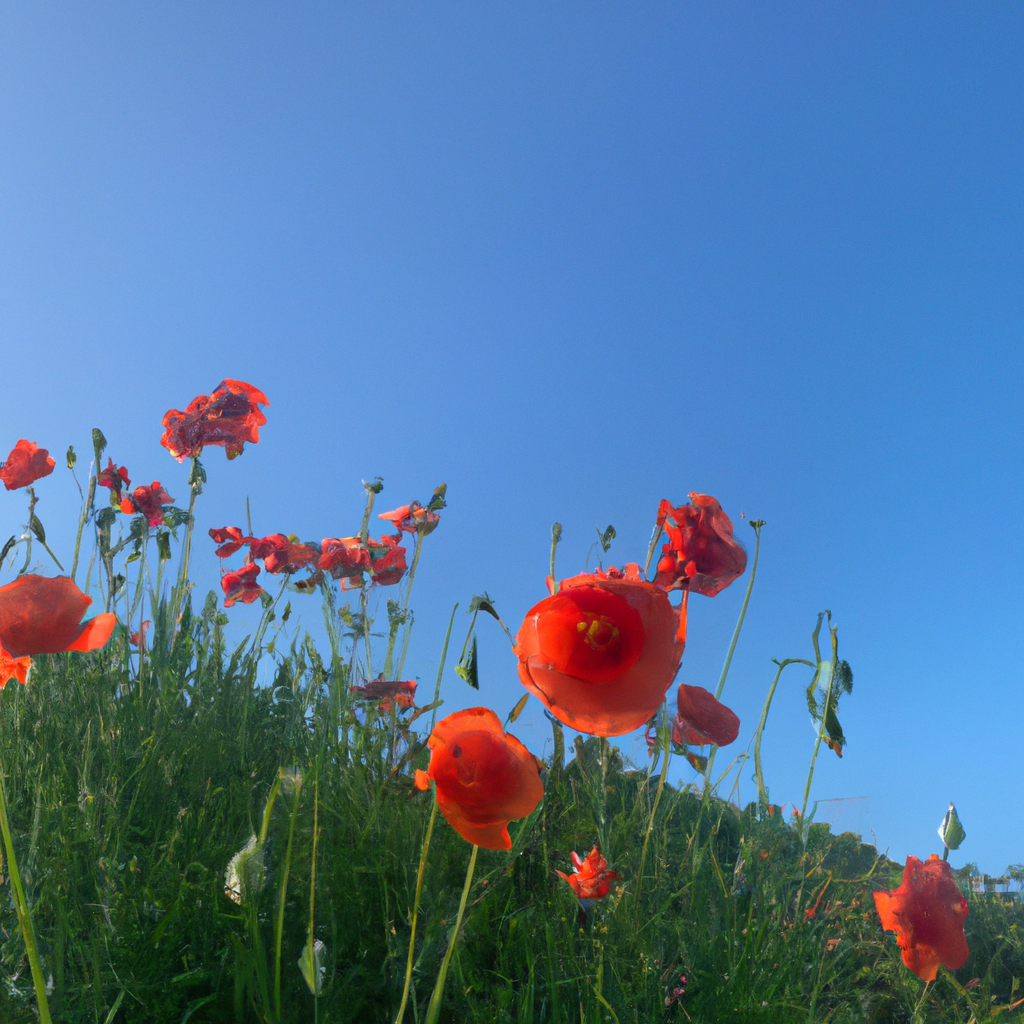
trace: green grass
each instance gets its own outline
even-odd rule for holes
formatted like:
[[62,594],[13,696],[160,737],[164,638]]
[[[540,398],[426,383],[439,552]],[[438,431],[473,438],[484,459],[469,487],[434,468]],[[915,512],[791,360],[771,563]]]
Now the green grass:
[[[141,675],[123,633],[99,653],[38,656],[27,687],[10,684],[0,694],[0,752],[17,854],[34,921],[55,1022],[392,1021],[401,1000],[417,868],[433,796],[412,787],[412,769],[425,766],[426,717],[408,728],[409,712],[384,714],[351,704],[345,649],[321,658],[308,638],[286,650],[229,649],[215,598],[196,615],[187,609],[172,645],[166,606],[158,613]],[[759,817],[755,804],[741,810],[718,797],[665,785],[647,851],[640,899],[636,872],[659,777],[629,767],[609,741],[589,738],[547,764],[544,802],[530,818],[512,825],[512,853],[480,852],[464,926],[449,972],[441,1020],[462,1022],[814,1022],[982,1021],[1024,995],[1024,910],[1015,896],[968,894],[970,960],[955,976],[943,971],[919,1004],[923,984],[902,966],[893,936],[881,933],[870,893],[897,885],[901,869],[850,834],[831,835],[826,825],[810,825],[806,846],[778,809]],[[427,861],[407,1021],[422,1020],[457,910],[471,848],[439,816]],[[36,1021],[35,998],[13,905],[7,897],[0,908],[0,1021]],[[258,834],[280,771],[292,767],[304,777],[298,800],[282,786],[267,817],[263,881],[241,905],[225,896],[225,872],[233,856]],[[586,853],[596,841],[623,880],[586,915],[556,869],[568,870],[570,850]],[[315,1000],[297,964],[308,938],[315,802],[318,827],[313,932],[325,945],[322,995]],[[275,1012],[276,926],[282,905],[280,1019]],[[260,657],[276,663],[272,686],[256,686]],[[293,826],[287,888],[282,902],[282,880]],[[686,992],[670,999],[682,973]],[[999,1019],[1024,1019],[1015,1009]]]

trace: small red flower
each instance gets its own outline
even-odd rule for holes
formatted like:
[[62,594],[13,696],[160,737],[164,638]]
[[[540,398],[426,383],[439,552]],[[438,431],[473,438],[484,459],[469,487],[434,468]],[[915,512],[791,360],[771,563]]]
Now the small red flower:
[[730,744],[737,738],[740,722],[734,712],[716,699],[709,691],[702,687],[680,684],[677,696],[678,711],[673,724],[673,738],[678,743],[701,746],[708,744],[723,746]]
[[141,623],[139,631],[131,632],[129,637],[129,641],[132,646],[140,647],[140,639],[142,646],[145,646],[145,637],[148,629],[152,624],[151,620],[145,620]]
[[35,443],[22,439],[17,442],[0,469],[0,478],[8,491],[27,486],[52,473],[55,466],[55,460],[49,456],[48,450],[39,448]]
[[400,545],[401,533],[392,536],[388,535],[383,536],[380,541],[368,540],[367,544],[371,562],[371,573],[374,583],[384,586],[399,583],[406,570],[406,549]]
[[223,528],[212,528],[208,531],[210,536],[219,546],[215,552],[216,556],[221,559],[229,557],[246,545],[251,543],[255,538],[244,536],[240,528],[236,527],[225,527]]
[[665,499],[659,505],[658,524],[664,527],[670,541],[663,546],[663,556],[658,563],[655,582],[665,590],[688,589],[712,598],[744,572],[747,560],[746,552],[734,538],[732,522],[714,497],[690,492],[691,504],[674,508]]
[[504,732],[499,717],[490,709],[477,707],[456,712],[438,722],[428,741],[431,753],[428,771],[416,771],[416,785],[423,790],[428,787],[428,778],[435,781],[438,807],[455,830],[469,842],[486,849],[511,850],[508,822],[531,814],[543,797],[543,786],[539,773],[540,762],[513,736]]
[[150,487],[140,486],[133,491],[131,498],[124,498],[120,504],[121,511],[126,514],[138,513],[146,516],[150,527],[160,526],[163,522],[163,506],[172,503],[174,499],[164,490],[159,481],[154,481]]
[[27,574],[0,589],[0,688],[11,677],[24,683],[31,656],[66,651],[86,651],[98,649],[108,641],[117,622],[114,613],[102,613],[83,623],[82,616],[92,601],[84,595],[70,578],[61,576],[50,578]]
[[951,970],[959,969],[967,960],[969,953],[963,927],[968,911],[968,903],[957,886],[949,864],[933,854],[923,863],[913,855],[907,858],[901,885],[895,890],[873,893],[883,930],[896,932],[904,964],[923,981],[934,981],[940,964]]
[[619,736],[641,726],[656,712],[679,667],[685,643],[686,625],[685,610],[672,607],[663,589],[640,579],[637,566],[628,564],[625,573],[613,568],[564,580],[557,593],[531,608],[518,634],[514,652],[518,656],[520,681],[531,693],[535,694],[557,719],[576,730],[602,736]]
[[395,701],[399,708],[406,709],[413,707],[415,694],[418,684],[414,681],[387,681],[383,679],[374,679],[363,685],[350,686],[350,693],[358,699],[369,701],[380,701],[380,710],[386,713],[390,711],[391,700]]
[[255,580],[261,568],[252,561],[236,571],[231,571],[224,574],[221,579],[221,583],[225,596],[224,605],[229,608],[238,601],[247,604],[253,603],[263,593],[263,589]]
[[111,505],[120,505],[122,498],[122,487],[127,487],[130,481],[126,467],[118,467],[114,464],[112,459],[108,458],[108,466],[97,475],[96,482],[99,486],[108,487],[111,491]]
[[607,895],[610,889],[609,882],[621,880],[621,876],[613,871],[608,870],[607,862],[601,854],[596,844],[584,860],[575,851],[571,851],[571,859],[576,872],[568,875],[556,869],[557,873],[568,882],[579,899],[600,899]]
[[170,409],[163,418],[162,425],[166,428],[160,442],[180,462],[187,458],[198,456],[205,445],[220,445],[224,447],[228,458],[233,459],[243,452],[245,442],[255,443],[259,442],[259,427],[266,423],[266,417],[258,406],[270,404],[265,395],[251,384],[226,378],[209,396],[199,396],[190,403],[185,411]]
[[427,534],[431,533],[438,525],[440,518],[440,514],[425,507],[414,501],[410,504],[382,514],[378,515],[379,519],[390,521],[401,532]]
[[321,543],[321,553],[318,563],[318,568],[328,572],[336,579],[359,576],[365,571],[369,571],[371,565],[370,552],[362,543],[359,537],[349,537],[347,538],[324,538]]
[[321,554],[320,550],[314,545],[300,543],[278,532],[261,539],[250,538],[250,557],[263,559],[266,570],[273,574],[290,574],[308,566],[315,565]]

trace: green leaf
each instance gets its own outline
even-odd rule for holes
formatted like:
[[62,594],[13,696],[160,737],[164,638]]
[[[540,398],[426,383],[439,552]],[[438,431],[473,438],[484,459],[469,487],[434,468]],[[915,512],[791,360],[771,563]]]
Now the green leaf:
[[45,545],[46,541],[45,531],[41,522],[33,512],[31,516],[30,527],[33,533],[39,541]]
[[170,532],[166,530],[159,530],[156,535],[157,546],[158,550],[158,557],[160,561],[168,561],[171,557],[170,536]]
[[2,563],[4,559],[17,542],[16,536],[11,536],[0,551],[0,563]]
[[461,663],[457,665],[455,670],[457,674],[473,688],[479,690],[477,647],[477,640],[474,635],[467,664]]

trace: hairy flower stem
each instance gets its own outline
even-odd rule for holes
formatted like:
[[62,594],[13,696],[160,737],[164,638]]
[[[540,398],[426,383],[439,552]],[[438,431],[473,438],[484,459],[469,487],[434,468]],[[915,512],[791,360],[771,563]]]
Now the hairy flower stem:
[[754,757],[755,765],[755,773],[758,789],[759,814],[763,816],[767,812],[768,802],[767,789],[764,782],[760,752],[761,748],[761,740],[775,691],[784,668],[792,664],[803,664],[813,668],[815,664],[805,659],[786,659],[781,662],[776,662],[778,669],[769,690],[757,729],[755,733]]
[[75,581],[82,537],[85,525],[93,509],[101,456],[106,444],[102,434],[98,429],[93,429],[94,455],[93,471],[90,476],[87,494],[80,519],[76,539],[71,578]]
[[647,827],[645,831],[637,879],[637,883],[634,901],[639,915],[639,910],[645,864],[650,836],[653,831],[656,813],[662,796],[671,756],[671,745],[672,725],[668,717],[667,705],[663,704],[658,716],[663,718],[664,729],[663,756],[663,763],[655,798],[649,817]]
[[52,1024],[46,993],[46,988],[28,906],[16,861],[8,817],[6,799],[2,777],[0,777],[0,827],[7,856],[8,870],[15,907],[32,975],[41,1024]]
[[276,1017],[281,1020],[281,962],[283,931],[287,889],[295,829],[299,806],[302,785],[301,778],[295,778],[294,783],[294,795],[280,890],[280,896],[277,917],[275,924],[275,958],[274,1001]]
[[451,938],[440,968],[428,1008],[424,1024],[436,1024],[440,1014],[443,992],[447,974],[456,943],[460,933],[466,905],[471,887],[479,847],[474,843],[468,867],[456,922],[451,934]]
[[[761,529],[765,523],[761,520],[756,520],[749,523],[756,533],[755,551],[746,592],[731,642],[726,657],[715,695],[716,700],[720,700],[722,695],[737,644],[745,618],[756,575],[759,556]],[[704,773],[704,789],[707,793],[711,771],[718,747],[711,745]]]
[[402,999],[395,1020],[395,1024],[401,1024],[404,1014],[410,990],[414,958],[414,953],[418,911],[428,853],[437,812],[437,802],[435,798],[425,838],[422,847],[414,898],[408,954]]

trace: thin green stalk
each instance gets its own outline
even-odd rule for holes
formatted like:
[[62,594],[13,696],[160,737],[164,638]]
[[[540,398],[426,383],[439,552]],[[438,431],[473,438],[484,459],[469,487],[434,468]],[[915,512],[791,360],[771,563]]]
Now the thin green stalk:
[[[816,761],[826,729],[829,709],[831,705],[831,698],[833,690],[837,660],[837,627],[830,626],[832,653],[828,685],[826,691],[820,725],[817,734],[806,785],[800,817],[801,828],[804,832],[806,843],[806,812]],[[821,624],[821,619],[819,615],[818,627],[813,634],[816,658],[818,662],[818,671],[820,671],[821,661],[818,646],[818,630]]]
[[45,983],[28,906],[17,865],[9,823],[3,780],[0,775],[0,826],[7,857],[8,872],[17,915],[30,965],[41,1024],[52,1024],[46,993]]
[[921,991],[921,994],[913,1012],[912,1020],[912,1024],[918,1024],[921,1018],[920,1016],[925,1000],[931,982],[926,981]]
[[[715,695],[716,700],[720,700],[722,695],[733,657],[744,621],[755,580],[759,557],[761,529],[766,523],[762,520],[755,520],[750,523],[756,534],[755,552],[747,588],[744,599],[719,680]],[[711,745],[704,775],[704,787],[706,791],[711,770],[717,750],[717,746]]]
[[202,485],[205,479],[205,473],[197,456],[193,456],[191,472],[189,477],[190,497],[181,565],[177,584],[172,593],[171,621],[172,636],[177,632],[177,622],[188,583],[188,570],[190,558],[191,542],[194,526],[194,509],[197,496],[202,490]]
[[430,733],[432,733],[435,725],[437,709],[436,705],[439,699],[439,692],[446,660],[447,652],[456,612],[459,604],[457,602],[453,608],[448,627],[442,651],[433,700],[434,708],[432,712],[430,726]]
[[662,768],[654,802],[652,806],[643,842],[634,903],[639,913],[643,876],[650,836],[653,830],[656,813],[661,799],[671,757],[671,744],[672,726],[668,719],[667,705],[663,704],[659,712],[664,727],[663,756]]
[[561,523],[557,522],[552,525],[552,537],[550,555],[550,572],[549,572],[553,594],[558,592],[559,587],[555,572],[556,552],[557,546],[561,539],[563,527]]
[[418,870],[411,924],[411,931],[402,999],[395,1020],[395,1024],[401,1024],[404,1014],[410,990],[414,960],[414,953],[419,904],[427,859],[434,825],[437,813],[437,802],[435,798],[426,834],[421,851],[421,856]]
[[418,532],[413,560],[409,573],[408,580],[403,601],[402,614],[405,624],[402,650],[396,674],[395,679],[401,679],[409,644],[412,622],[407,619],[409,599],[421,552],[424,534]]
[[276,1018],[281,1019],[281,960],[284,919],[288,881],[295,829],[299,806],[302,785],[301,776],[295,776],[294,781],[294,796],[280,890],[280,896],[275,931],[275,965],[274,996]]
[[776,688],[784,668],[792,664],[803,664],[814,668],[814,664],[804,659],[786,659],[781,662],[775,662],[779,667],[770,687],[755,735],[754,753],[755,767],[755,775],[758,787],[759,814],[763,815],[766,811],[768,804],[768,798],[767,789],[764,782],[760,752],[761,748],[761,738],[766,725],[767,718]]
[[90,476],[88,490],[77,532],[74,556],[71,574],[71,579],[75,580],[79,558],[81,541],[85,525],[93,508],[97,483],[97,477],[100,471],[100,461],[102,453],[106,446],[106,441],[99,429],[94,427],[93,434],[94,456],[93,471]]
[[438,974],[425,1019],[425,1024],[436,1024],[440,1014],[444,987],[451,959],[460,933],[466,905],[471,887],[479,847],[474,843],[461,896],[459,909],[452,935]]

